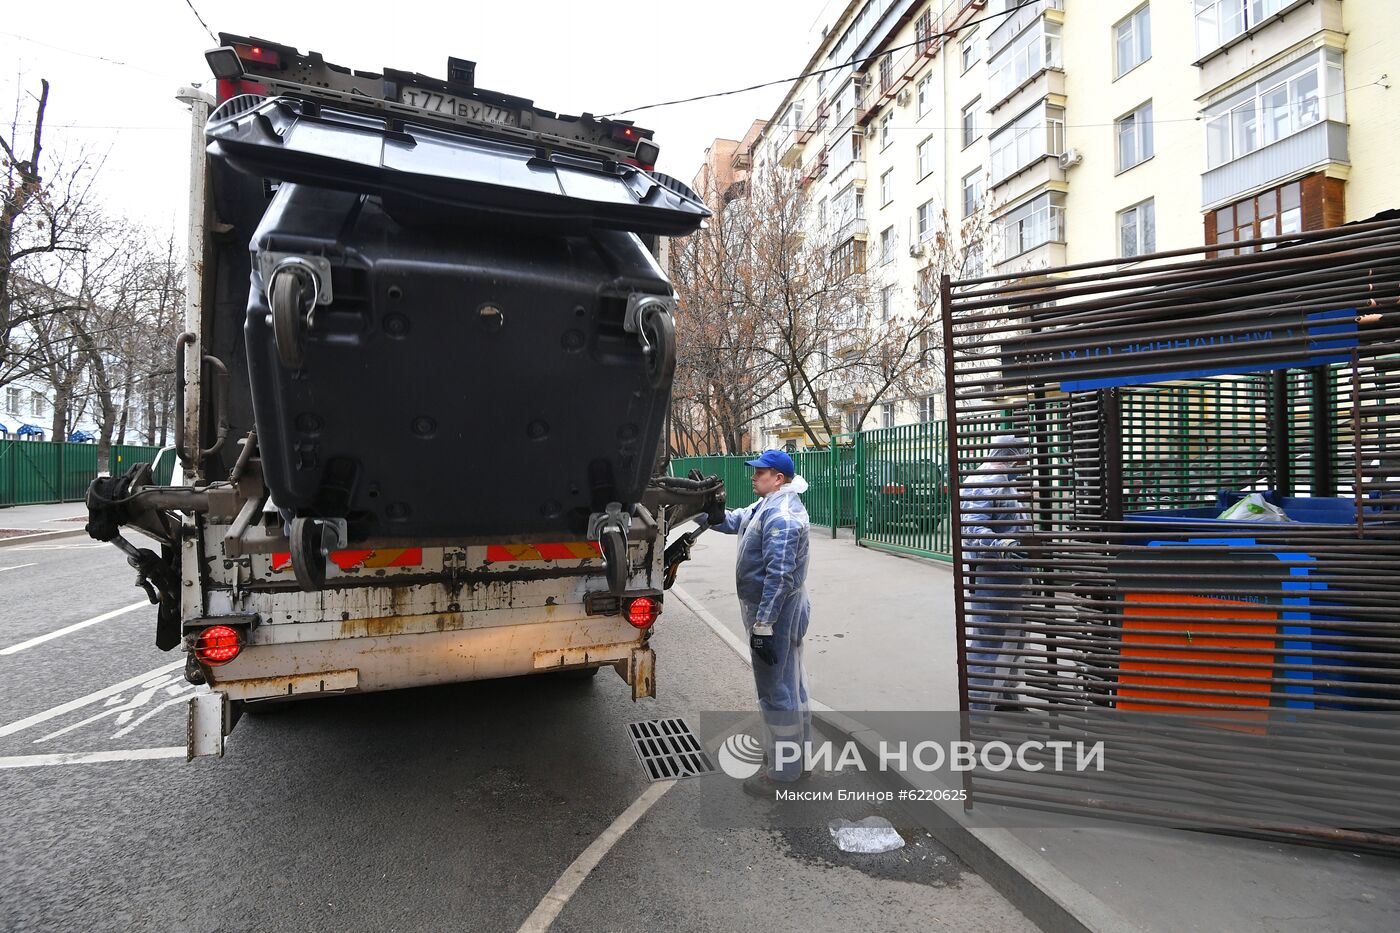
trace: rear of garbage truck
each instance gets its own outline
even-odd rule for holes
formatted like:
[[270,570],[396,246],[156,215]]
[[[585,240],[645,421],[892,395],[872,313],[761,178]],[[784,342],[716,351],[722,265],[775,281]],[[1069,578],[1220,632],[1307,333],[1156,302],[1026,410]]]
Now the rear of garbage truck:
[[660,476],[675,354],[674,295],[648,244],[695,230],[708,212],[689,188],[653,170],[658,150],[650,132],[629,122],[556,114],[475,85],[475,64],[451,58],[446,81],[408,72],[359,73],[262,39],[224,35],[209,59],[218,95],[182,90],[192,116],[188,309],[176,352],[179,470],[171,486],[156,485],[147,466],[95,482],[88,495],[91,535],[120,547],[158,608],[157,645],[187,652],[187,678],[211,688],[191,702],[190,755],[218,754],[242,711],[317,696],[542,673],[616,670],[637,698],[655,696],[653,632],[685,547],[666,548],[668,529],[723,506],[718,480]]

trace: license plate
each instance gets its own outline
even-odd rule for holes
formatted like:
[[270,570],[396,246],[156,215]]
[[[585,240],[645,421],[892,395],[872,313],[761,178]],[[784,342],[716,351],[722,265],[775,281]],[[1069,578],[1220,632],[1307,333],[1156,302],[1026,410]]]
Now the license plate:
[[466,118],[478,121],[509,126],[519,126],[519,115],[517,111],[488,104],[480,101],[407,86],[401,92],[401,102],[430,112]]

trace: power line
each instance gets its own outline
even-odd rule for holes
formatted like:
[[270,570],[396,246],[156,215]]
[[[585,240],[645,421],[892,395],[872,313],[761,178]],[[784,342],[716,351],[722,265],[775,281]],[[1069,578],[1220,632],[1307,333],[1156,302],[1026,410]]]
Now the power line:
[[194,5],[192,0],[185,0],[186,4],[204,29],[213,41],[217,44],[219,40],[214,32],[210,28]]
[[1023,8],[1037,4],[1041,0],[1021,0],[1023,1],[1003,11],[970,21],[952,29],[922,37],[906,44],[883,49],[862,59],[853,58],[844,63],[799,74],[794,76],[768,81],[750,86],[635,107],[599,115],[608,118],[648,110],[745,93],[751,91],[788,83],[865,64],[882,56],[917,46],[927,45],[938,39],[952,38],[962,31],[992,20],[1005,17]]
[[158,72],[127,62],[96,54],[79,51],[39,40],[13,32],[0,30],[0,35],[6,35],[18,40],[58,51],[63,53],[98,61],[120,67],[136,70],[157,77],[174,79],[171,74]]

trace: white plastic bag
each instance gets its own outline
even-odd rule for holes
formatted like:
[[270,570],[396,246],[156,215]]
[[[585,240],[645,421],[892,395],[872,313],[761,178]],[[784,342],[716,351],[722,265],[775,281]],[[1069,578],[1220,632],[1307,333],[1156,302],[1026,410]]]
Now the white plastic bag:
[[1267,502],[1261,493],[1253,493],[1243,498],[1229,507],[1218,516],[1219,519],[1235,521],[1266,522],[1288,522],[1292,521],[1282,509]]
[[905,843],[902,837],[889,821],[881,817],[872,816],[855,822],[839,819],[829,821],[829,830],[838,847],[845,852],[876,854],[895,850],[903,847]]

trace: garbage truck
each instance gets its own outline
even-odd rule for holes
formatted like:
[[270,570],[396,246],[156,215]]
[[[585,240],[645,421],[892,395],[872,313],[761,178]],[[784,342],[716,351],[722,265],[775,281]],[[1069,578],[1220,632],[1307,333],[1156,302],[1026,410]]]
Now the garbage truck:
[[450,58],[445,80],[403,71],[363,72],[328,63],[320,54],[250,37],[225,34],[207,57],[216,90],[181,89],[192,119],[186,328],[174,347],[178,422],[173,445],[179,466],[169,486],[155,483],[149,463],[94,482],[87,495],[89,535],[121,549],[157,610],[156,644],[186,652],[186,678],[209,687],[190,701],[189,756],[219,755],[239,716],[306,698],[524,675],[587,676],[611,666],[637,699],[655,696],[655,655],[649,639],[695,531],[667,545],[669,531],[701,513],[721,515],[724,489],[717,478],[665,476],[664,441],[676,353],[675,295],[655,254],[657,242],[697,230],[708,210],[687,186],[656,171],[655,133],[630,121],[553,113],[526,99],[477,87],[474,61]]

